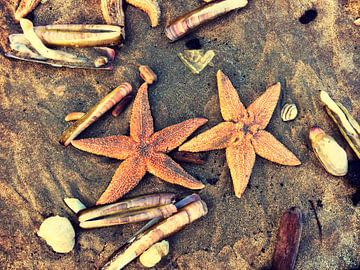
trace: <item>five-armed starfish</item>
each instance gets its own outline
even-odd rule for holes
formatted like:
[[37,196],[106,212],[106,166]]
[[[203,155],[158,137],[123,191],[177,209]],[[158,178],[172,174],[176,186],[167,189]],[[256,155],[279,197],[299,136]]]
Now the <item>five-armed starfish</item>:
[[271,86],[246,109],[241,102],[237,93],[230,80],[220,69],[217,74],[217,79],[221,113],[225,121],[199,135],[183,145],[178,150],[183,151],[198,152],[226,148],[226,157],[233,182],[236,197],[240,198],[245,190],[249,180],[255,160],[256,154],[271,161],[284,165],[294,166],[302,164],[297,157],[268,132],[264,130],[270,120],[280,95],[280,82]]
[[201,118],[194,118],[165,128],[155,133],[148,98],[147,84],[145,82],[139,89],[133,105],[130,126],[130,136],[112,136],[101,138],[84,139],[72,141],[72,145],[81,150],[108,157],[124,160],[115,173],[109,185],[97,202],[97,204],[111,203],[117,200],[135,187],[145,175],[147,171],[160,178],[168,182],[182,186],[191,189],[202,189],[204,185],[183,170],[181,166],[174,161],[166,154],[180,145],[199,127],[207,122],[207,119]]

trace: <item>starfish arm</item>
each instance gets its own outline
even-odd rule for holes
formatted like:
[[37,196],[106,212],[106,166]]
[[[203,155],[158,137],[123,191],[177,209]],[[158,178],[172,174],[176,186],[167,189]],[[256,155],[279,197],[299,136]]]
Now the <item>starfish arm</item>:
[[247,117],[247,113],[245,107],[241,102],[238,94],[236,90],[233,86],[229,78],[220,70],[217,73],[217,80],[219,97],[221,113],[225,121],[229,121],[238,122],[245,117]]
[[153,135],[151,139],[154,146],[155,151],[164,152],[169,152],[174,149],[180,145],[198,128],[206,123],[208,119],[202,118],[194,118],[165,128],[157,132]]
[[130,135],[137,143],[144,139],[150,137],[154,133],[153,120],[148,99],[148,85],[145,83],[143,83],[138,90],[136,97],[134,101],[132,111],[130,125]]
[[134,144],[133,140],[129,137],[125,136],[111,136],[107,137],[99,138],[94,138],[75,140],[72,141],[71,144],[78,149],[98,155],[105,156],[110,158],[114,158],[122,160],[127,158],[134,150]]
[[273,136],[269,132],[262,130],[260,130],[252,137],[251,141],[256,153],[257,154],[262,157],[273,162],[278,163],[283,165],[294,166],[302,164],[297,157],[280,142]]
[[170,183],[175,184],[191,189],[200,189],[204,188],[204,184],[197,180],[186,172],[182,167],[165,154],[161,153],[152,153],[151,157],[147,158],[147,168],[150,173],[160,178],[165,181]]
[[236,197],[240,198],[244,192],[248,184],[255,161],[255,156],[256,158],[255,152],[251,144],[249,139],[243,138],[241,143],[233,144],[226,148],[226,158],[230,171],[231,177],[233,182],[234,190]]
[[254,124],[259,125],[259,129],[264,129],[268,124],[271,118],[278,101],[280,95],[281,87],[280,83],[276,83],[268,88],[264,93],[260,96],[249,106],[247,110],[250,118],[253,118]]
[[199,152],[226,148],[228,146],[236,131],[235,123],[230,122],[223,122],[200,134],[184,144],[179,148],[180,151]]
[[98,200],[96,204],[98,205],[105,204],[113,202],[117,200],[130,191],[139,183],[146,173],[146,164],[139,156],[135,156],[127,159],[121,163],[119,167],[116,171],[110,183],[104,192]]

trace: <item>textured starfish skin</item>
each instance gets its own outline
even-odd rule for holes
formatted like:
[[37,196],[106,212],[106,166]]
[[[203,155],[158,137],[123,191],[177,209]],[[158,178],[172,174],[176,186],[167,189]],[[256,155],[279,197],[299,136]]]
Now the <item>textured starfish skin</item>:
[[133,105],[130,126],[130,136],[112,136],[100,138],[93,138],[76,140],[72,141],[72,145],[77,148],[84,151],[103,156],[124,160],[116,171],[109,185],[96,204],[104,204],[114,202],[134,188],[144,176],[148,172],[170,183],[179,185],[191,189],[202,189],[204,185],[186,172],[181,166],[174,161],[166,154],[180,145],[199,127],[207,122],[207,119],[201,118],[194,118],[165,128],[159,131],[154,133],[153,123],[148,98],[147,84],[145,82],[139,89]]
[[236,90],[229,79],[220,69],[217,74],[217,78],[220,106],[222,116],[225,121],[204,132],[182,145],[178,150],[182,151],[199,152],[226,148],[226,157],[233,183],[235,194],[239,199],[244,192],[249,181],[252,170],[254,165],[256,154],[271,161],[284,165],[293,166],[300,165],[301,163],[296,156],[274,137],[268,132],[264,130],[268,124],[278,101],[280,93],[280,82],[271,86],[246,109],[241,102]]

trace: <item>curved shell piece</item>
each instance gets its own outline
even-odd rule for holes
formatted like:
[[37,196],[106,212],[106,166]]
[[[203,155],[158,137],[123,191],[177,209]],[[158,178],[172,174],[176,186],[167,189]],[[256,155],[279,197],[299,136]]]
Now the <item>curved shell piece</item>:
[[179,39],[198,27],[212,20],[233,10],[247,6],[248,0],[221,0],[219,1],[215,1],[200,7],[178,18],[169,25],[165,30],[166,35],[171,41],[175,41]]
[[347,155],[344,149],[336,142],[334,138],[326,134],[322,129],[317,127],[310,128],[309,136],[314,152],[321,163],[326,170],[331,174],[335,176],[343,176],[347,174],[348,168],[348,162]]
[[165,240],[161,241],[162,242],[157,243],[152,246],[141,255],[139,259],[141,264],[146,267],[149,268],[153,267],[158,263],[159,263],[161,259],[167,255],[168,255],[169,251],[169,242]]
[[75,213],[77,213],[81,211],[82,210],[86,209],[86,207],[79,199],[75,198],[64,198],[64,201],[67,206]]
[[21,0],[19,4],[17,10],[16,8],[15,16],[14,16],[16,21],[20,21],[20,19],[24,17],[29,13],[36,8],[36,6],[42,1],[40,0]]
[[298,110],[296,105],[292,103],[293,104],[288,104],[288,103],[284,105],[281,111],[281,119],[286,122],[286,121],[290,121],[295,119],[296,118],[298,114]]
[[131,5],[142,10],[148,15],[151,22],[151,26],[154,27],[158,26],[161,14],[161,11],[157,0],[127,0],[126,2]]
[[44,220],[40,227],[38,233],[37,231],[38,236],[44,239],[48,245],[50,245],[55,252],[62,253],[66,253],[70,252],[73,248],[75,243],[74,236],[75,238],[75,232],[70,222],[67,218],[58,216],[54,216],[48,218]]

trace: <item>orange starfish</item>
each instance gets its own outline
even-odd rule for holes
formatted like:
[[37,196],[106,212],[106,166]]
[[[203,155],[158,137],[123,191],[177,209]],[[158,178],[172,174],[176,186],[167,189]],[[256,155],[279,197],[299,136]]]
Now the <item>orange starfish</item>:
[[268,132],[264,130],[270,120],[280,95],[280,82],[271,86],[246,109],[241,102],[237,93],[230,80],[220,69],[217,74],[217,79],[221,113],[225,121],[199,135],[183,145],[178,149],[182,151],[199,152],[226,148],[226,158],[230,171],[236,196],[240,198],[244,191],[248,183],[254,164],[256,154],[271,161],[284,165],[294,166],[302,164],[297,157]]
[[180,145],[185,141],[187,137],[199,127],[207,122],[207,119],[201,118],[194,118],[165,128],[155,133],[148,98],[147,84],[145,82],[139,89],[133,105],[130,126],[130,136],[112,136],[101,138],[96,138],[76,140],[72,141],[72,145],[81,150],[95,154],[117,159],[124,160],[115,173],[109,185],[96,204],[102,204],[114,202],[131,190],[137,185],[147,172],[148,172],[170,183],[179,185],[191,189],[202,189],[204,185],[186,172],[181,166],[174,161],[166,154]]

